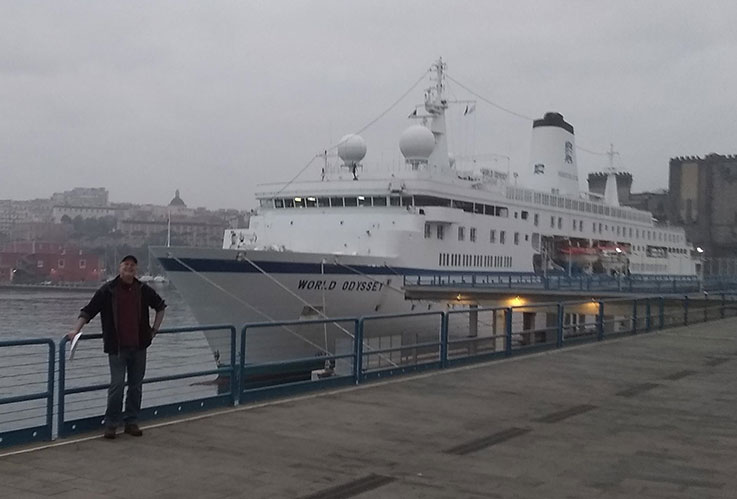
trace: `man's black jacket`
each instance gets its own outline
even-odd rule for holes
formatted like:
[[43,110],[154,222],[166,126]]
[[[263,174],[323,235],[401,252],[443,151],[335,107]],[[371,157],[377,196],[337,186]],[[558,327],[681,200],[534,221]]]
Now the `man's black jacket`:
[[[110,354],[118,354],[118,336],[117,327],[118,323],[117,300],[117,293],[121,277],[117,277],[101,286],[96,292],[89,303],[81,309],[79,316],[88,322],[99,313],[101,318],[104,352]],[[146,348],[151,344],[152,338],[148,309],[152,308],[158,312],[166,308],[166,303],[152,287],[135,279],[133,283],[134,291],[140,296],[139,319],[139,345],[142,349]]]

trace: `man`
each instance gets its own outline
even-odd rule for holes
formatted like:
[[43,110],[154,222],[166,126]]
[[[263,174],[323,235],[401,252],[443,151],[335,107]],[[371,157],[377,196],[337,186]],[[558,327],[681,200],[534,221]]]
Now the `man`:
[[[109,357],[111,380],[108,392],[104,438],[115,439],[117,428],[123,420],[125,433],[135,436],[141,436],[142,432],[138,426],[137,419],[141,407],[142,387],[146,363],[146,350],[159,329],[163,320],[166,304],[156,291],[136,278],[138,260],[132,255],[127,255],[120,262],[119,275],[99,288],[89,303],[81,311],[74,327],[66,336],[71,339],[93,318],[99,313],[101,317],[104,351]],[[124,413],[122,412],[126,370],[128,379],[128,387]],[[149,307],[156,311],[153,327],[149,323]]]

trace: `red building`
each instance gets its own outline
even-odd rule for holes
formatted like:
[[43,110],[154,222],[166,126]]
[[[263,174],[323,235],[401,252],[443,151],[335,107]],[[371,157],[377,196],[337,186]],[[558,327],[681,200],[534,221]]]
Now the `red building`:
[[57,243],[30,241],[9,243],[0,252],[0,282],[29,283],[36,283],[50,281],[54,283],[71,282],[98,282],[104,277],[103,260],[101,256],[78,248]]

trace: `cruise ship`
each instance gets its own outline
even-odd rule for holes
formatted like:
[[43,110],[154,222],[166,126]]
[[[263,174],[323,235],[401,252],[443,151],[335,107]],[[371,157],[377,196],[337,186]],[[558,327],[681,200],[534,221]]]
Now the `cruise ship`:
[[[462,170],[449,154],[446,130],[446,112],[453,103],[446,98],[446,64],[440,59],[431,66],[423,107],[409,116],[411,123],[398,139],[405,165],[391,172],[371,171],[362,164],[368,147],[361,135],[345,135],[337,145],[338,161],[332,164],[327,153],[321,171],[311,180],[261,185],[256,195],[259,207],[247,228],[226,230],[222,249],[163,247],[151,249],[201,324],[262,322],[362,316],[445,309],[443,303],[409,301],[404,296],[402,276],[435,273],[541,274],[554,272],[600,274],[696,276],[696,264],[683,229],[659,224],[651,213],[619,205],[613,171],[602,196],[580,190],[574,129],[559,113],[548,113],[533,122],[529,184],[523,187],[509,181],[509,173],[489,168]],[[352,331],[342,325],[331,340],[321,328],[271,328],[250,337],[246,354],[248,363],[348,351]],[[405,332],[385,327],[370,333],[378,345],[397,345]],[[226,334],[205,333],[214,353],[221,358],[231,348]]]

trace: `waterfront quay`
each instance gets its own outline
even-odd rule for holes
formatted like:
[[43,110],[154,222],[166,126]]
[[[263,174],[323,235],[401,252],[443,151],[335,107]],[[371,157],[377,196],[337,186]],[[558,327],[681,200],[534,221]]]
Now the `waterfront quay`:
[[572,497],[591,498],[734,497],[737,486],[734,464],[737,460],[737,317],[524,355],[497,361],[400,377],[340,389],[155,422],[145,426],[141,439],[124,435],[111,442],[90,433],[31,449],[6,449],[0,459],[0,497],[114,497],[391,498]]

